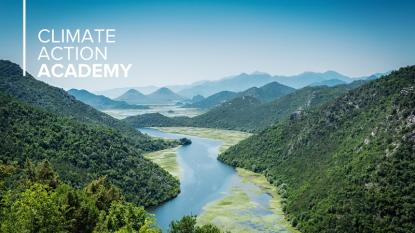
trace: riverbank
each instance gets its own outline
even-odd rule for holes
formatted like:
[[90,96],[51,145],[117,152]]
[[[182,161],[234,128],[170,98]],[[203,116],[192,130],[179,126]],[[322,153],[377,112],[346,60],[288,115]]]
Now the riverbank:
[[[275,187],[268,182],[264,176],[241,168],[236,168],[238,175],[241,178],[242,184],[236,186],[223,198],[213,202],[204,207],[202,214],[199,215],[197,220],[199,224],[213,223],[225,231],[246,233],[257,232],[282,232],[299,233],[285,218],[284,214],[281,207],[281,199]],[[253,194],[258,196],[258,193],[265,193],[269,195],[270,199],[252,198]],[[249,187],[249,183],[256,185],[259,189]]]
[[226,151],[229,147],[234,145],[247,138],[253,134],[232,130],[227,130],[207,128],[187,127],[154,127],[154,128],[167,133],[171,133],[188,135],[217,140],[219,140],[223,142],[219,149],[219,153]]
[[174,147],[176,148],[170,148],[163,150],[148,153],[144,155],[145,157],[158,165],[165,170],[178,179],[180,179],[180,174],[181,170],[179,164],[178,166],[176,155],[177,157],[176,152],[179,147]]

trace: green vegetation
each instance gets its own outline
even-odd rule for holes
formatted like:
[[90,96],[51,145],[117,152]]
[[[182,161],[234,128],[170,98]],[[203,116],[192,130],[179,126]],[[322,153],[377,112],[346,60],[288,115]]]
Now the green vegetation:
[[264,103],[252,96],[246,96],[235,98],[203,114],[191,118],[185,117],[175,117],[171,118],[161,115],[147,114],[129,117],[123,121],[135,127],[156,127],[185,126],[228,129],[251,132],[258,132],[273,125],[277,122],[290,116],[294,113],[299,113],[312,108],[316,108],[332,100],[363,84],[366,81],[357,81],[350,84],[333,87],[322,86],[316,87],[306,87],[289,94],[280,97],[273,101]]
[[180,168],[177,162],[176,157],[176,153],[177,147],[175,148],[171,148],[163,150],[153,152],[145,154],[145,157],[158,165],[165,170],[178,179],[180,178]]
[[237,93],[236,92],[228,91],[222,91],[217,93],[216,93],[207,97],[208,98],[201,99],[200,101],[185,105],[184,107],[189,108],[203,108],[201,109],[208,108],[212,108],[221,104],[236,97],[237,95]]
[[184,216],[183,218],[177,221],[173,221],[170,225],[169,229],[169,233],[221,233],[222,231],[214,225],[210,224],[201,225],[201,226],[196,225],[196,216]]
[[252,183],[261,188],[260,193],[266,193],[272,196],[267,209],[271,212],[263,213],[257,209],[259,204],[254,201],[250,192],[257,192],[257,191],[239,187],[234,187],[231,192],[221,199],[212,203],[205,207],[202,213],[197,219],[199,224],[209,223],[213,223],[222,229],[234,232],[299,232],[291,226],[289,222],[285,220],[280,203],[280,197],[277,192],[276,187],[270,184],[263,175],[251,172],[244,169],[237,168],[238,175],[242,178],[242,183]]
[[[154,216],[146,212],[144,208],[135,205],[126,201],[119,189],[112,185],[105,176],[92,181],[80,190],[62,182],[47,160],[34,164],[27,160],[24,167],[20,168],[14,164],[0,164],[0,232],[18,232],[39,233],[57,232],[66,233],[72,232],[95,233],[113,233],[117,232],[142,233],[160,233],[161,231],[155,224]],[[193,221],[194,217],[186,216],[179,221],[173,222],[170,232],[197,233],[220,233],[220,229],[210,224],[196,227]]]
[[119,120],[113,118],[77,100],[62,89],[54,87],[37,80],[30,75],[22,76],[22,71],[18,65],[9,61],[0,60],[0,92],[4,93],[30,105],[61,116],[71,118],[84,123],[97,125],[108,128],[115,129],[133,141],[136,147],[146,151],[152,151],[169,147],[163,140],[153,140],[149,137],[142,134],[132,127]]
[[242,140],[248,138],[251,134],[243,132],[230,130],[212,129],[208,128],[186,127],[156,127],[161,131],[169,133],[173,133],[182,134],[212,139],[224,141],[222,142],[224,143],[220,146],[219,151],[222,152],[226,150],[231,146],[236,144]]
[[383,78],[368,83],[316,109],[310,109],[280,122],[274,126],[243,141],[219,156],[219,159],[231,165],[262,173],[277,187],[282,199],[283,207],[292,223],[303,232],[412,232],[415,227],[415,132],[415,66],[400,69]]
[[[144,206],[156,205],[177,195],[179,191],[179,182],[165,171],[142,156],[142,149],[136,147],[136,143],[113,129],[95,125],[81,123],[72,119],[64,118],[30,106],[21,102],[0,94],[0,162],[8,164],[15,164],[21,168],[27,159],[35,161],[49,160],[63,181],[76,187],[82,187],[92,180],[106,175],[111,183],[121,188],[128,200]],[[166,144],[174,145],[174,143],[165,141]]]
[[20,168],[14,164],[1,164],[0,169],[0,199],[1,203],[0,216],[0,232],[7,232],[85,232],[116,232],[155,233],[160,231],[154,225],[154,218],[142,208],[127,202],[117,188],[111,185],[105,177],[91,182],[82,189],[76,189],[62,182],[46,160],[35,165],[28,161],[25,167]]

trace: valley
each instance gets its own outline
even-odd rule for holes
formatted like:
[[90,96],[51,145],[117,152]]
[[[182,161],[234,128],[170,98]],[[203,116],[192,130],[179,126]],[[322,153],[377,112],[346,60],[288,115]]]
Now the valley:
[[[272,80],[269,84],[205,97],[198,95],[191,98],[182,96],[167,88],[159,88],[146,96],[131,88],[115,99],[85,91],[72,89],[67,92],[39,81],[30,76],[22,77],[20,67],[8,61],[0,61],[1,142],[0,191],[4,205],[0,214],[2,221],[1,230],[14,233],[33,226],[20,222],[32,219],[42,210],[42,216],[52,212],[59,220],[38,223],[53,232],[63,228],[76,232],[115,232],[137,220],[131,214],[144,215],[141,224],[149,223],[151,232],[168,232],[189,227],[202,233],[241,232],[302,232],[306,233],[337,232],[390,232],[397,229],[407,233],[413,228],[414,178],[414,109],[415,67],[404,67],[385,76],[338,82],[328,77],[298,89],[279,84]],[[24,201],[34,208],[32,214],[22,216],[25,207],[18,204]],[[117,228],[107,224],[110,218],[124,219]],[[25,199],[28,195],[37,196],[29,200]]]
[[[249,134],[235,131],[180,127],[175,128],[140,129],[140,131],[156,137],[173,138],[185,137],[192,139],[192,144],[175,149],[161,152],[169,155],[162,155],[162,160],[157,152],[145,155],[150,159],[175,174],[180,171],[181,192],[176,198],[157,207],[152,211],[161,227],[166,230],[170,222],[182,215],[191,214],[198,214],[198,224],[213,223],[225,231],[240,232],[297,232],[285,219],[281,207],[279,195],[274,187],[266,181],[264,176],[242,169],[235,170],[215,160],[219,151],[223,151],[249,136]],[[173,156],[177,156],[177,163],[172,162]],[[172,164],[179,168],[171,169]]]

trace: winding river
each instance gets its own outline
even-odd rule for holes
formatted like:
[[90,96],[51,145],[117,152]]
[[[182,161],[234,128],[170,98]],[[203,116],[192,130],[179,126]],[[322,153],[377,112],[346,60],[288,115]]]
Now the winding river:
[[[151,210],[155,215],[158,223],[164,232],[166,232],[171,221],[180,219],[183,215],[203,215],[206,211],[207,207],[211,206],[220,205],[219,201],[231,203],[235,199],[241,199],[242,205],[249,203],[249,208],[239,208],[237,203],[232,203],[231,207],[236,209],[228,213],[224,213],[225,218],[228,219],[230,214],[239,214],[231,220],[234,225],[236,220],[240,226],[237,232],[292,232],[283,223],[283,215],[278,216],[271,210],[270,205],[272,197],[253,183],[242,179],[238,174],[234,168],[224,164],[217,160],[218,150],[223,141],[209,139],[193,136],[178,134],[166,133],[155,129],[147,128],[139,130],[151,136],[172,139],[177,139],[185,137],[192,139],[192,144],[187,146],[182,146],[177,149],[177,155],[176,159],[181,169],[180,180],[180,184],[181,192],[177,197]],[[218,225],[226,225],[226,222],[213,222]],[[215,218],[220,215],[213,211]],[[239,198],[232,197],[237,192]]]

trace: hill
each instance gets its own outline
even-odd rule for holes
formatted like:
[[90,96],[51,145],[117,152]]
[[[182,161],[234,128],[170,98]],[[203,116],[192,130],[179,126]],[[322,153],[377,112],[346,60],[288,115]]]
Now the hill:
[[[269,74],[260,72],[255,72],[251,74],[242,73],[242,74],[225,78],[215,81],[207,81],[190,86],[178,92],[181,96],[191,97],[198,94],[205,96],[209,96],[222,91],[240,92],[252,87],[259,87],[272,82],[276,82],[296,89],[327,80],[337,79],[347,83],[357,80],[333,71],[328,71],[323,73],[313,72],[305,72],[301,74],[289,76],[283,76],[279,75],[273,76]],[[363,77],[359,79],[365,78]]]
[[268,102],[279,98],[295,91],[295,89],[281,84],[277,82],[272,82],[265,85],[258,88],[259,87],[253,87],[241,92],[236,96],[240,97],[247,96],[253,97],[261,101],[262,102]]
[[130,104],[172,104],[182,100],[184,100],[184,98],[175,93],[169,89],[165,87],[163,87],[147,95],[145,95],[134,89],[131,89],[126,92],[117,98],[115,99],[120,101],[124,101]]
[[116,101],[102,95],[96,95],[85,90],[69,89],[68,93],[73,96],[78,100],[93,107],[97,109],[103,110],[108,109],[144,109],[148,108],[147,106],[137,105],[131,105],[123,101]]
[[309,85],[313,83],[317,83],[329,80],[335,79],[340,80],[346,83],[349,83],[353,81],[353,79],[347,76],[338,73],[334,71],[327,71],[323,73],[313,72],[305,72],[297,75],[291,76],[274,76],[274,79],[278,82],[285,85],[296,88],[301,88]]
[[338,79],[329,79],[331,80],[326,80],[318,82],[313,83],[308,86],[328,86],[330,87],[343,84],[346,84],[346,82]]
[[147,150],[154,150],[165,147],[164,142],[153,140],[149,137],[140,133],[136,129],[131,127],[123,122],[97,110],[92,107],[77,100],[62,89],[51,86],[34,78],[29,74],[26,76],[22,76],[22,70],[18,65],[9,61],[0,60],[0,91],[21,101],[55,114],[66,117],[73,118],[81,122],[94,124],[116,129],[129,137],[136,142],[137,147]]
[[138,91],[134,89],[130,89],[115,99],[116,100],[120,101],[124,101],[128,103],[129,104],[139,104],[145,102],[146,102],[146,95],[145,95]]
[[35,162],[47,160],[52,164],[63,181],[76,187],[82,187],[89,182],[102,176],[106,176],[110,182],[120,188],[124,193],[127,199],[141,205],[147,206],[156,205],[177,195],[179,188],[179,182],[168,173],[142,156],[142,150],[149,150],[153,148],[138,148],[133,140],[121,134],[116,130],[101,126],[82,123],[76,120],[62,117],[44,110],[37,108],[0,94],[0,133],[0,160],[9,164],[16,164],[22,168],[28,159]]
[[222,79],[215,81],[206,81],[196,85],[192,85],[191,87],[185,89],[178,92],[181,96],[191,97],[197,95],[209,96],[222,91],[240,92],[252,87],[257,87],[262,86],[268,83],[275,81],[270,74],[262,73],[254,73],[250,74],[242,73],[242,74]]
[[264,173],[272,183],[276,185],[283,198],[283,208],[293,223],[303,232],[412,232],[415,227],[415,176],[414,170],[415,160],[415,66],[400,69],[380,79],[370,82],[310,111],[305,111],[281,122],[270,128],[243,141],[219,156],[219,159],[228,164]]
[[271,101],[295,91],[293,88],[280,84],[276,82],[272,82],[260,87],[252,87],[245,90],[237,93],[229,91],[222,91],[206,98],[200,101],[190,104],[185,105],[184,107],[207,108],[212,108],[220,105],[235,98],[239,97],[248,96],[253,97],[263,102],[267,102]]
[[134,127],[138,128],[147,127],[158,127],[179,126],[185,126],[190,125],[190,122],[189,122],[191,118],[185,117],[168,117],[163,115],[159,113],[147,113],[149,114],[144,114],[136,116],[132,116],[126,117],[123,121],[129,124]]
[[258,132],[276,123],[276,122],[289,117],[293,114],[299,113],[305,110],[317,107],[334,99],[363,84],[366,81],[356,81],[350,84],[333,87],[322,86],[314,87],[306,87],[272,101],[264,103],[256,98],[250,96],[238,97],[224,103],[216,107],[201,115],[190,118],[183,117],[179,118],[171,118],[161,115],[155,116],[146,114],[128,117],[125,122],[135,127],[168,126],[187,126],[200,127],[229,129],[253,132]]
[[184,98],[175,93],[168,88],[164,87],[163,87],[147,95],[147,98],[153,103],[173,103],[184,99]]
[[199,101],[189,104],[184,105],[184,107],[191,108],[203,108],[203,109],[207,108],[211,108],[219,105],[227,101],[236,97],[237,95],[237,93],[229,91],[222,91],[207,97]]

